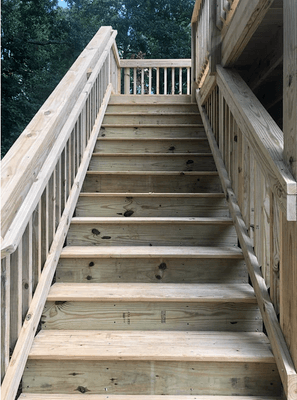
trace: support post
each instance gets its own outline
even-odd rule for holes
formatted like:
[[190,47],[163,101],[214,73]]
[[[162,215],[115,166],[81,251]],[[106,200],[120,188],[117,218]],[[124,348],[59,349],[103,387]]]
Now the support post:
[[[284,59],[283,94],[283,113],[284,153],[284,159],[293,176],[297,179],[297,77],[297,5],[296,0],[283,0],[284,24],[284,51],[283,55]],[[281,237],[281,254],[280,277],[280,323],[294,362],[297,367],[297,295],[296,291],[297,283],[297,222],[289,222],[282,214]]]

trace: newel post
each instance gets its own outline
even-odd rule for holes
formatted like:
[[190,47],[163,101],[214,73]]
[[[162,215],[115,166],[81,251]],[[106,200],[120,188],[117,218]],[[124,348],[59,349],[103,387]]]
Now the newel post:
[[[284,62],[283,71],[283,122],[284,144],[284,159],[296,181],[297,179],[297,23],[297,4],[296,0],[283,0],[284,24],[283,22],[284,35],[283,58]],[[297,368],[297,266],[297,222],[288,222],[282,214],[281,235],[281,257],[280,280],[280,322],[296,368]]]

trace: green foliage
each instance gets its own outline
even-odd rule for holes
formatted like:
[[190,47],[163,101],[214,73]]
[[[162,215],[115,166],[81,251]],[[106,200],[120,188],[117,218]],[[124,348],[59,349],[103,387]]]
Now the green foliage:
[[59,8],[57,0],[2,0],[2,155],[6,152],[49,95],[77,57],[101,26],[110,25],[118,31],[117,42],[120,53],[123,58],[134,57],[141,52],[145,54],[145,58],[190,58],[190,20],[195,0],[189,0],[68,0],[68,9]]

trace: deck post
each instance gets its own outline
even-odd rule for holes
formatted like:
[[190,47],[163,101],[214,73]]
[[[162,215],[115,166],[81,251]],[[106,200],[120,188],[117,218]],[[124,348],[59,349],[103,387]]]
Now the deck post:
[[[283,0],[284,22],[284,52],[283,56],[284,60],[283,91],[283,118],[284,148],[284,159],[292,174],[297,180],[297,77],[297,28],[296,24],[297,16],[297,4],[295,0]],[[282,243],[281,247],[280,292],[280,312],[281,318],[280,322],[295,365],[297,367],[297,298],[296,294],[297,280],[297,222],[289,222],[282,216],[281,239]]]

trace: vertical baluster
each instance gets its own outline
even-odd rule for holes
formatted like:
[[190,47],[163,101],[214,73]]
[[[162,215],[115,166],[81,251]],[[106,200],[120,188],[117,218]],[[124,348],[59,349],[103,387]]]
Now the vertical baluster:
[[[75,152],[76,142],[76,134],[75,129],[76,131],[76,125],[75,125],[71,135],[72,139],[72,144],[71,148],[72,154],[72,173],[71,188],[73,184],[76,174],[76,156]],[[95,102],[95,90],[93,95],[94,97],[94,104]],[[95,114],[95,109],[93,112],[94,116]],[[95,103],[94,106],[95,108]],[[93,122],[92,125],[93,127]]]
[[156,94],[159,95],[160,93],[160,71],[159,67],[157,67],[156,72]]
[[249,209],[250,215],[250,224],[249,229],[250,237],[252,240],[255,247],[254,236],[255,223],[254,220],[254,189],[255,191],[254,183],[255,185],[254,178],[254,156],[251,150],[250,152],[250,186],[250,192],[249,190],[250,196],[250,211]]
[[23,235],[22,240],[22,319],[23,321],[27,312],[32,299],[32,217],[30,220]]
[[61,193],[63,182],[62,184],[61,175],[61,155],[59,159],[55,168],[55,196],[56,200],[55,202],[56,206],[55,215],[55,222],[54,227],[55,233],[60,221],[61,211]]
[[152,69],[150,66],[149,71],[149,93],[147,94],[151,95],[152,89]]
[[165,66],[164,71],[164,95],[167,95],[167,69]]
[[51,225],[50,216],[50,209],[49,202],[50,204],[49,195],[49,184],[48,184],[45,189],[46,196],[45,197],[45,219],[43,220],[45,225],[45,234],[46,246],[45,244],[46,249],[45,260],[46,260],[49,249],[50,243],[50,229]]
[[55,194],[55,171],[54,171],[49,181],[47,186],[48,190],[47,204],[48,222],[48,252],[49,250],[51,245],[54,237],[55,229],[55,216],[56,206],[55,201],[56,203]]
[[173,66],[171,70],[172,80],[172,95],[176,94],[175,93],[175,69]]
[[137,93],[137,68],[133,68],[133,94],[136,95]]
[[37,284],[38,283],[41,271],[40,254],[40,250],[41,248],[39,240],[40,239],[39,234],[39,221],[40,205],[40,201],[39,203],[34,211],[32,215],[32,270],[32,293],[34,294]]
[[[67,181],[68,186],[67,195],[67,200],[71,189],[72,183],[72,150],[71,152],[72,144],[72,135],[70,135],[70,136],[67,143],[67,154],[68,162]],[[89,127],[91,126],[91,122],[90,117],[91,119],[90,111],[89,109]],[[88,132],[88,136],[89,138],[89,134]]]
[[141,68],[141,93],[143,96],[144,92],[144,68]]
[[242,210],[243,204],[243,153],[242,146],[243,148],[242,138],[242,134],[237,124],[237,138],[238,158],[238,162],[237,166],[238,170],[238,183],[237,181],[238,189],[238,202],[241,210]]
[[248,143],[245,137],[243,136],[242,135],[243,143],[242,151],[243,153],[243,200],[242,213],[245,223],[249,230],[250,220],[250,211],[249,213],[250,205],[250,181],[249,183],[250,177],[250,151]]
[[11,256],[11,266],[10,297],[10,335],[10,345],[11,350],[13,350],[21,329],[22,323],[22,242],[21,242],[16,250]]
[[224,105],[225,101],[221,92],[219,92],[219,148],[222,156],[224,159]]
[[9,363],[10,353],[10,311],[11,307],[10,302],[11,278],[10,265],[10,256],[8,256],[1,260],[1,356],[1,381],[5,373]]
[[270,191],[269,186],[262,173],[262,178],[263,186],[262,190],[263,196],[263,212],[261,212],[261,231],[263,243],[263,266],[265,270],[265,278],[267,287],[270,287],[271,283],[270,269],[270,261],[271,263],[270,256],[271,249],[270,234]]
[[190,95],[190,81],[191,83],[190,78],[190,69],[191,68],[187,67],[187,95]]
[[182,95],[182,68],[179,68],[179,95]]
[[46,230],[47,225],[46,206],[46,200],[47,194],[45,189],[41,197],[40,202],[39,226],[39,230],[40,252],[40,260],[39,258],[40,271],[42,271],[43,266],[45,262],[47,254],[47,232],[46,234],[47,228]]

